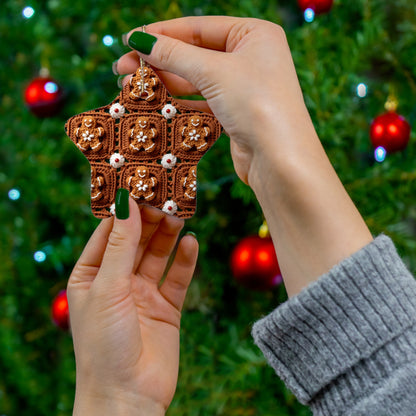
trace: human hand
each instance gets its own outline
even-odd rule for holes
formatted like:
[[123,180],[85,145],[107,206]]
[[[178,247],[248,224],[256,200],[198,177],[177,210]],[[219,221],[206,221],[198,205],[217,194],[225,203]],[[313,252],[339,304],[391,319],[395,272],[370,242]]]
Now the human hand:
[[187,101],[188,105],[206,111],[212,111],[231,138],[231,152],[236,172],[243,181],[251,186],[262,208],[274,242],[286,288],[290,296],[295,294],[340,261],[370,242],[372,237],[365,223],[343,187],[324,151],[305,105],[288,44],[283,30],[280,26],[263,20],[216,16],[183,18],[146,25],[146,34],[139,33],[140,27],[127,34],[129,45],[142,52],[133,51],[119,58],[117,69],[120,74],[127,74],[135,71],[139,64],[139,56],[155,68],[162,80],[173,95],[201,94],[207,102]]
[[[283,141],[288,146],[287,138],[304,136],[314,130],[304,103],[303,98],[290,52],[283,29],[277,25],[263,20],[218,16],[206,16],[202,17],[188,17],[146,25],[146,33],[158,37],[149,56],[134,51],[122,56],[117,63],[117,71],[121,74],[133,73],[139,65],[139,55],[154,67],[171,94],[181,96],[201,94],[207,101],[186,101],[185,104],[204,111],[212,111],[218,119],[231,139],[231,151],[236,172],[245,183],[251,183],[250,173],[253,163],[257,158],[263,165],[266,155]],[[133,32],[142,30],[138,28],[128,34],[129,39]]]
[[179,331],[182,305],[193,273],[197,257],[198,245],[196,239],[191,236],[184,236],[178,246],[176,254],[165,279],[161,282],[170,256],[175,246],[183,221],[150,207],[139,207],[131,198],[129,204],[130,216],[126,219],[105,219],[99,225],[86,246],[69,279],[67,291],[77,370],[76,393],[73,415],[130,415],[162,415],[168,407],[176,390],[179,356]]

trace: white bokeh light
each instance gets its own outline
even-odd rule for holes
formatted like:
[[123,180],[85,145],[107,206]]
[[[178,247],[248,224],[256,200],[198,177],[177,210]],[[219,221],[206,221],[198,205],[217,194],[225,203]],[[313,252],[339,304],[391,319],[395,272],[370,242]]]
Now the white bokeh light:
[[19,199],[21,195],[19,190],[17,189],[11,189],[8,193],[8,195],[9,199],[15,201]]
[[52,94],[53,93],[57,92],[59,87],[58,86],[55,82],[49,81],[44,86],[45,91]]
[[362,83],[361,83],[357,85],[356,92],[358,97],[363,98],[367,96],[368,89],[366,84]]
[[25,17],[27,19],[31,18],[34,15],[35,11],[32,7],[28,6],[24,8],[22,12],[23,17]]
[[34,253],[34,260],[39,263],[44,262],[46,259],[46,253],[40,250]]
[[114,42],[114,40],[112,36],[110,35],[105,35],[102,40],[104,45],[107,46],[112,46]]

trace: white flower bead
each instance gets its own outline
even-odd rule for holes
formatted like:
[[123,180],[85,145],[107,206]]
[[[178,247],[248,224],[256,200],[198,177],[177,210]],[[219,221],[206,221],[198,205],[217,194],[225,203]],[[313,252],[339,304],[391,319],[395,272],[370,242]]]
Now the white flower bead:
[[113,203],[110,207],[110,212],[113,216],[114,215],[116,214],[115,209],[115,203]]
[[112,105],[109,110],[112,117],[117,119],[121,117],[125,114],[125,107],[118,103],[116,103]]
[[123,156],[118,153],[114,153],[110,158],[110,165],[115,168],[119,168],[124,165],[125,161],[125,160],[124,156]]
[[166,104],[162,109],[162,114],[166,119],[170,119],[174,117],[175,116],[177,112],[176,108],[172,105],[170,104]]
[[177,159],[175,155],[168,153],[170,154],[165,154],[162,158],[161,163],[164,168],[169,169],[173,168],[175,165],[177,161]]
[[167,201],[166,201],[162,209],[162,211],[170,215],[174,215],[177,211],[177,205],[173,200],[169,200]]

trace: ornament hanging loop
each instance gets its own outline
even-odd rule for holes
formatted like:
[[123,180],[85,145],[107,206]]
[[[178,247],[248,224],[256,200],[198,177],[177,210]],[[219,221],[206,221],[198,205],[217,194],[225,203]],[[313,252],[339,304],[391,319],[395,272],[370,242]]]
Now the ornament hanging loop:
[[390,94],[384,106],[387,111],[391,112],[395,112],[398,106],[398,102],[397,98]]
[[399,103],[398,102],[397,96],[395,90],[395,88],[391,85],[390,84],[389,91],[390,89],[389,94],[384,106],[385,110],[389,112],[395,112],[397,109]]
[[[140,87],[141,93],[143,96],[145,92],[144,75],[144,68],[145,64],[144,60],[140,57],[140,74],[141,78]],[[146,27],[144,24],[142,27],[142,32],[145,33],[146,33]]]
[[270,237],[270,234],[268,226],[266,221],[265,219],[260,227],[259,226],[258,234],[260,238],[266,238]]
[[50,75],[50,71],[48,67],[43,66],[40,70],[39,72],[39,76],[43,78],[48,78]]

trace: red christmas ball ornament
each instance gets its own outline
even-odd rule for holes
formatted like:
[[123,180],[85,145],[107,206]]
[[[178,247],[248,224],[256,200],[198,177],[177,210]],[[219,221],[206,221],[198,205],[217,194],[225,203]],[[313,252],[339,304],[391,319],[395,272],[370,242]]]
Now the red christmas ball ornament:
[[49,117],[58,113],[62,107],[63,101],[63,92],[61,88],[55,80],[49,77],[37,77],[27,86],[24,95],[24,99],[26,104],[32,113],[39,117]]
[[282,282],[282,278],[272,239],[270,237],[262,238],[258,236],[248,236],[239,242],[232,252],[230,263],[233,276],[242,285],[252,289],[261,290],[267,290],[272,288]]
[[370,139],[375,149],[383,147],[387,153],[392,153],[405,149],[409,141],[410,137],[411,127],[404,117],[398,114],[394,111],[389,111],[375,118],[371,124],[370,131]]
[[319,14],[328,13],[331,9],[333,5],[333,0],[298,0],[299,7],[300,7],[303,12],[308,9],[312,9],[315,14]]
[[55,324],[62,329],[67,330],[69,327],[69,311],[67,297],[66,290],[61,290],[58,294],[54,299],[52,303],[51,311],[52,319]]

